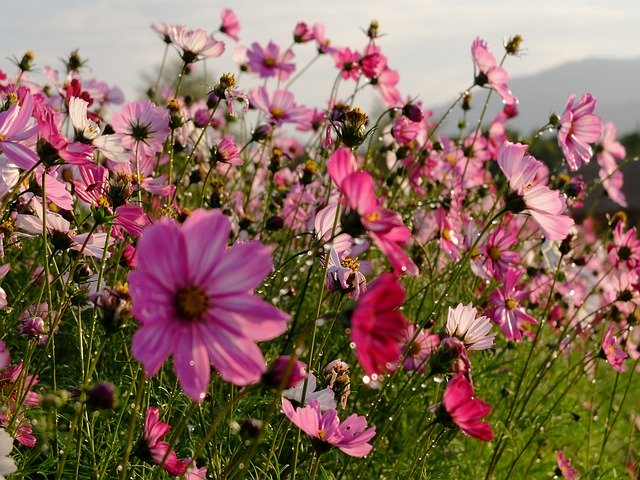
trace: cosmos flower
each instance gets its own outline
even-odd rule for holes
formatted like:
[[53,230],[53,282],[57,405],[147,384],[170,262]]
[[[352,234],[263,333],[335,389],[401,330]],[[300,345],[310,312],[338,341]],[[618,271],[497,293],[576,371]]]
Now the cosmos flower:
[[164,108],[158,107],[148,100],[125,103],[121,109],[112,115],[112,126],[114,130],[122,139],[122,146],[132,151],[149,156],[153,156],[163,150],[163,145],[170,132],[168,111]]
[[482,419],[490,413],[491,409],[490,405],[482,400],[474,397],[474,389],[472,383],[466,379],[464,375],[459,373],[454,376],[448,383],[443,396],[442,407],[439,411],[439,416],[444,423],[449,423],[453,422],[463,433],[483,441],[489,441],[493,439],[494,435],[491,426]]
[[544,236],[551,240],[562,240],[567,236],[574,223],[573,218],[562,214],[566,208],[566,199],[558,192],[550,189],[540,178],[544,170],[544,165],[532,156],[524,155],[528,145],[505,141],[500,148],[497,161],[510,184],[512,194],[506,198],[507,208],[514,213],[528,213],[540,228]]
[[162,465],[163,469],[172,475],[183,475],[191,461],[190,459],[179,460],[175,451],[170,450],[170,444],[163,440],[172,427],[166,423],[160,421],[159,410],[155,407],[150,407],[147,411],[144,423],[144,447],[146,447],[144,453],[148,455],[155,464]]
[[14,461],[9,455],[13,448],[13,438],[7,433],[5,429],[0,428],[0,479],[4,480],[4,475],[16,472],[17,468]]
[[482,86],[488,83],[503,99],[504,103],[509,104],[516,104],[517,100],[510,90],[508,85],[509,77],[507,71],[496,63],[495,58],[488,48],[487,43],[478,37],[473,42],[471,48],[471,52],[475,63],[479,71],[475,81],[477,85]]
[[528,298],[529,291],[525,290],[518,283],[523,272],[514,268],[512,268],[507,271],[502,279],[503,283],[490,294],[489,298],[494,306],[486,312],[502,329],[508,340],[521,341],[523,334],[532,337],[536,335],[532,332],[523,328],[525,323],[534,324],[538,324],[537,320],[526,312],[522,302]]
[[392,371],[396,366],[401,354],[400,344],[404,338],[404,332],[408,326],[408,322],[398,309],[404,303],[405,293],[401,283],[396,275],[389,273],[383,273],[370,285],[368,289],[359,299],[351,315],[350,335],[355,345],[355,353],[364,370],[365,374],[369,376]]
[[284,123],[296,123],[300,121],[304,121],[308,115],[308,111],[305,107],[296,105],[294,95],[291,91],[284,89],[279,89],[271,93],[263,86],[261,86],[251,91],[249,97],[253,104],[268,115],[270,123],[274,125],[281,125]]
[[600,140],[602,128],[600,117],[594,114],[596,99],[589,93],[583,95],[576,104],[575,95],[571,95],[568,100],[563,114],[560,120],[560,127],[558,131],[558,144],[561,149],[569,167],[572,171],[576,171],[582,163],[588,163],[593,155],[593,150],[589,144]]
[[295,64],[289,62],[294,57],[294,53],[289,49],[281,53],[280,47],[270,40],[266,48],[264,48],[256,42],[252,43],[251,47],[246,52],[248,59],[247,66],[254,72],[258,74],[260,78],[276,77],[281,81],[286,80],[295,69]]
[[469,350],[482,350],[492,348],[496,333],[488,333],[491,329],[491,324],[488,318],[484,316],[477,316],[476,308],[471,304],[465,305],[461,303],[454,308],[449,307],[446,328],[447,337],[456,337],[463,341],[465,347]]
[[240,24],[239,20],[237,16],[231,9],[226,8],[221,11],[221,18],[222,22],[219,28],[220,32],[228,36],[236,41],[239,41]]
[[365,417],[353,414],[340,423],[336,409],[331,409],[322,414],[319,402],[311,400],[307,406],[295,409],[289,400],[283,398],[282,405],[285,415],[297,426],[308,435],[322,444],[336,447],[348,455],[355,457],[362,457],[368,454],[373,447],[368,443],[375,435],[376,431],[375,427],[367,427],[367,422]]
[[558,467],[556,472],[563,477],[568,480],[576,480],[577,478],[578,471],[571,467],[571,463],[570,459],[565,457],[563,451],[556,451],[555,454]]
[[623,160],[626,156],[626,150],[622,144],[616,140],[616,130],[613,123],[607,123],[603,125],[602,134],[596,156],[597,161],[600,167],[599,174],[602,184],[610,199],[623,207],[627,207],[627,201],[622,189],[624,178],[622,171],[620,171],[616,160]]
[[229,221],[220,211],[205,211],[201,209],[193,212],[182,225],[171,219],[163,218],[143,232],[137,246],[138,266],[129,276],[132,311],[140,326],[134,335],[132,345],[133,357],[142,362],[149,377],[155,375],[170,354],[173,358],[174,367],[180,384],[187,395],[197,402],[202,401],[208,388],[211,366],[215,368],[223,379],[238,385],[245,385],[259,381],[265,370],[264,357],[255,342],[275,338],[285,330],[288,316],[251,293],[272,269],[271,249],[257,241],[236,244],[227,249],[231,225]]

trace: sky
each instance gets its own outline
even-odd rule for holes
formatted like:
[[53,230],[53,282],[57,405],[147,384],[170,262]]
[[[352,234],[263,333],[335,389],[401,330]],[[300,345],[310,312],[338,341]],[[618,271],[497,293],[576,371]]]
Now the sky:
[[[460,0],[295,0],[239,0],[223,2],[208,0],[67,0],[56,2],[49,0],[5,1],[0,16],[0,68],[9,74],[15,70],[8,59],[14,56],[20,58],[26,50],[33,50],[38,68],[46,65],[61,68],[61,59],[77,47],[83,58],[88,58],[89,75],[122,88],[130,101],[143,89],[142,73],[152,71],[160,64],[164,47],[158,36],[149,27],[152,22],[180,23],[190,27],[216,31],[220,24],[220,12],[224,7],[234,9],[242,24],[239,44],[220,35],[227,45],[227,52],[221,58],[208,61],[206,71],[220,73],[234,70],[231,54],[238,44],[249,45],[255,41],[265,45],[271,39],[283,47],[290,45],[292,29],[298,21],[324,23],[333,45],[362,49],[367,40],[362,31],[373,18],[379,21],[382,36],[378,43],[388,58],[390,68],[400,71],[399,89],[404,96],[418,97],[427,105],[436,105],[454,98],[472,82],[473,74],[470,46],[476,35],[485,39],[498,58],[503,54],[502,41],[518,32],[524,39],[521,58],[508,57],[505,67],[512,77],[529,75],[566,62],[591,58],[640,59],[640,0],[538,0],[534,1]],[[335,73],[331,58],[320,58],[293,88],[299,101],[318,107],[328,95]],[[314,56],[313,45],[299,45],[295,47],[296,59],[301,66]],[[176,59],[177,52],[169,52]]]

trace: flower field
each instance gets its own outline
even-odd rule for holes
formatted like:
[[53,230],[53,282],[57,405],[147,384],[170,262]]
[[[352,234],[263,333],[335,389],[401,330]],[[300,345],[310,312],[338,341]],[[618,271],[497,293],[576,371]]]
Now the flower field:
[[[148,32],[158,37],[159,72],[153,72],[145,99],[125,99],[120,87],[90,76],[77,50],[56,66],[39,65],[33,51],[14,57],[15,69],[0,75],[0,479],[391,479],[638,478],[640,449],[640,364],[640,238],[625,211],[624,166],[637,159],[617,139],[615,126],[599,115],[596,97],[577,91],[533,132],[513,132],[508,122],[518,115],[518,92],[509,89],[509,60],[522,53],[523,37],[515,34],[497,46],[478,37],[470,43],[469,75],[452,84],[467,85],[443,115],[432,113],[419,98],[429,92],[402,92],[378,21],[365,25],[358,45],[335,45],[322,23],[291,25],[290,45],[252,42],[234,11],[223,9],[216,32],[157,21]],[[298,100],[315,61],[333,66],[323,105],[305,105]],[[606,196],[622,209],[595,217],[581,208]],[[588,162],[598,163],[599,177],[585,183],[581,171]],[[534,157],[537,144],[553,146],[553,161]],[[236,71],[218,72],[217,60],[233,57]],[[499,98],[501,111],[489,119],[487,105]],[[314,52],[308,62],[298,62],[300,52]],[[478,122],[466,120],[471,111],[480,113]]]

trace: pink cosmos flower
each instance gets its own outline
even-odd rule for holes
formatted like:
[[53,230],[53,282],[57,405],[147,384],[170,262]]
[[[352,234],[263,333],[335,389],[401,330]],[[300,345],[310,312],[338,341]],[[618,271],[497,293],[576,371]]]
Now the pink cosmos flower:
[[307,23],[303,22],[298,22],[295,27],[293,33],[294,43],[305,43],[310,41],[314,39],[314,34],[313,30]]
[[602,345],[602,349],[606,357],[607,361],[615,371],[620,372],[626,371],[623,361],[629,356],[620,345],[620,339],[613,335],[614,331],[614,327],[612,324],[607,330],[604,337]]
[[223,42],[216,39],[214,35],[202,29],[197,29],[191,30],[181,25],[172,25],[169,29],[169,36],[172,43],[182,51],[181,56],[183,61],[188,65],[205,58],[215,58],[221,56],[225,49],[225,46]]
[[597,161],[600,167],[599,174],[603,186],[609,197],[613,201],[623,207],[627,207],[627,202],[625,194],[621,191],[624,179],[623,173],[620,171],[616,160],[623,160],[626,156],[626,151],[624,147],[620,142],[616,140],[616,130],[613,123],[607,123],[603,125],[601,140],[596,155]]
[[366,278],[359,269],[360,265],[356,258],[351,258],[345,255],[341,256],[332,245],[329,250],[327,276],[326,282],[328,290],[332,292],[337,290],[343,293],[348,293],[349,297],[355,300],[366,290]]
[[497,65],[495,58],[488,48],[487,43],[478,37],[473,42],[471,48],[472,55],[479,72],[475,80],[476,85],[483,86],[488,83],[503,99],[504,103],[509,104],[516,104],[517,100],[510,90],[508,85],[509,77],[507,71],[503,68]]
[[37,126],[31,122],[33,109],[33,96],[26,92],[21,105],[18,101],[5,111],[0,112],[0,152],[4,153],[7,158],[17,166],[22,169],[27,170],[31,168],[39,161],[39,157],[36,152],[22,143],[26,140],[30,140],[37,132]]
[[514,268],[510,268],[505,274],[502,280],[504,283],[491,293],[489,297],[494,306],[485,313],[499,324],[507,338],[518,342],[522,340],[522,334],[532,337],[536,335],[532,332],[523,328],[524,323],[535,324],[539,322],[526,312],[522,302],[527,299],[529,292],[522,287],[518,282],[523,272]]
[[410,237],[410,232],[397,212],[384,208],[379,204],[375,194],[375,188],[372,176],[368,172],[356,171],[357,163],[350,149],[342,146],[331,155],[327,167],[329,173],[333,181],[344,195],[348,205],[349,213],[343,217],[342,226],[345,232],[355,236],[360,235],[366,231],[378,247],[387,256],[397,274],[418,275],[418,268],[403,250],[402,246],[406,244]]
[[256,342],[274,338],[285,330],[288,316],[251,293],[271,270],[271,249],[257,241],[236,244],[227,249],[231,225],[229,221],[220,211],[205,211],[200,209],[193,212],[182,225],[165,217],[144,231],[137,245],[138,267],[128,275],[133,314],[141,325],[133,336],[132,349],[134,357],[143,363],[148,376],[154,376],[170,354],[179,382],[187,395],[197,402],[202,402],[209,384],[211,365],[217,370],[223,379],[240,386],[259,381],[265,370],[264,358]]
[[442,404],[444,411],[440,410],[439,415],[452,422],[465,434],[483,441],[491,441],[494,436],[491,426],[482,419],[490,413],[491,409],[490,405],[482,400],[474,398],[474,389],[472,383],[467,380],[463,374],[458,373],[448,383],[443,396]]
[[298,106],[295,102],[294,94],[290,91],[285,89],[279,89],[270,94],[263,85],[251,91],[249,97],[252,103],[261,110],[268,114],[270,122],[275,125],[281,125],[284,123],[295,123],[306,120],[309,111],[303,106]]
[[333,56],[336,68],[340,70],[342,78],[346,80],[350,79],[357,80],[360,74],[360,68],[359,63],[360,56],[357,51],[352,51],[350,48],[346,47],[337,49]]
[[486,260],[488,269],[495,278],[501,278],[510,267],[519,264],[520,260],[520,253],[509,250],[517,243],[517,237],[516,232],[500,227],[490,233],[485,244],[482,246],[481,250]]
[[477,317],[477,310],[472,304],[464,305],[461,303],[454,308],[449,307],[446,328],[446,336],[459,338],[464,344],[466,349],[471,350],[484,350],[492,347],[496,333],[488,334],[491,329],[491,324],[488,318],[484,316]]
[[218,144],[213,159],[220,162],[236,166],[239,166],[243,164],[243,161],[239,154],[239,151],[236,145],[231,136],[225,136]]
[[390,273],[383,273],[370,285],[368,289],[359,299],[351,315],[350,337],[355,344],[355,353],[367,376],[393,371],[402,353],[400,345],[404,338],[404,333],[408,326],[408,322],[398,309],[404,303],[405,293],[401,283],[397,277]]
[[40,403],[40,398],[38,394],[31,390],[38,382],[38,376],[23,373],[23,362],[16,364],[10,364],[6,368],[0,369],[0,392],[4,392],[3,401],[3,408],[0,408],[0,426],[7,428],[15,416],[12,434],[17,441],[21,444],[28,447],[32,447],[36,445],[36,438],[33,434],[30,420],[25,416],[26,407],[37,407]]
[[[405,353],[405,357],[403,363],[403,367],[405,371],[416,371],[419,373],[424,373],[428,359],[438,346],[440,339],[438,335],[430,333],[428,329],[421,329],[416,336],[417,329],[414,324],[409,324],[404,334],[404,340],[402,348]],[[415,340],[410,345],[410,342],[415,336]]]
[[148,156],[153,156],[163,150],[163,145],[169,134],[169,116],[166,109],[157,106],[148,100],[125,103],[121,109],[113,114],[112,125],[115,132],[122,137],[122,145],[136,153]]
[[570,96],[567,102],[564,113],[560,119],[560,127],[558,131],[558,144],[561,149],[570,169],[576,171],[580,166],[581,162],[588,163],[594,152],[589,144],[596,142],[600,139],[602,129],[600,117],[594,114],[596,99],[589,93],[583,95],[576,104],[575,100],[575,94]]
[[341,423],[335,409],[328,410],[323,414],[320,409],[320,404],[312,399],[307,406],[295,409],[289,400],[283,398],[282,405],[284,413],[295,425],[312,438],[316,439],[323,444],[336,447],[348,455],[355,457],[362,457],[370,453],[372,445],[368,443],[375,435],[376,431],[375,427],[367,427],[367,422],[365,417],[353,414]]
[[248,60],[247,64],[249,68],[260,76],[260,78],[276,77],[281,81],[286,80],[295,69],[295,63],[289,63],[295,54],[289,49],[284,52],[280,52],[280,47],[273,42],[270,41],[265,49],[256,42],[253,43],[246,53]]
[[77,141],[70,142],[61,132],[62,116],[53,111],[50,107],[41,104],[37,104],[35,110],[35,115],[37,120],[40,139],[38,146],[38,152],[42,161],[46,164],[58,163],[60,158],[69,163],[75,165],[89,165],[93,164],[93,147]]
[[563,451],[556,451],[555,454],[558,467],[559,474],[568,480],[576,480],[577,478],[578,471],[571,467],[571,463],[570,459],[565,457]]
[[551,189],[541,182],[540,178],[546,170],[543,164],[532,156],[524,155],[528,145],[505,141],[500,148],[497,161],[500,167],[507,178],[513,194],[506,198],[507,208],[515,213],[528,213],[535,221],[545,237],[551,240],[561,240],[565,238],[574,223],[573,219],[566,215],[562,215],[566,207],[566,200],[560,193]]
[[221,15],[222,22],[219,28],[220,32],[228,36],[236,41],[239,41],[240,23],[238,18],[236,14],[230,9],[226,8],[222,10]]
[[192,459],[188,459],[179,460],[175,451],[170,450],[170,444],[163,440],[171,428],[171,426],[159,420],[159,410],[155,407],[150,407],[147,411],[144,424],[144,446],[146,450],[145,454],[148,454],[153,462],[159,465],[171,475],[183,475]]
[[608,256],[611,263],[617,268],[625,267],[628,270],[634,270],[640,263],[640,239],[637,238],[637,230],[635,226],[624,232],[625,223],[621,221],[617,223],[613,233],[613,243],[607,246]]

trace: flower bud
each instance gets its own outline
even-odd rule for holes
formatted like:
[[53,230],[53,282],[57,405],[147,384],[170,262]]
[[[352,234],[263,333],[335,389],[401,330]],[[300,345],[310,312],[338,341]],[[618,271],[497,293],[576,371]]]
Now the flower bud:
[[305,364],[289,356],[280,356],[270,365],[267,371],[263,374],[262,379],[263,383],[272,388],[279,388],[286,389],[291,388],[307,377]]
[[106,382],[102,382],[93,387],[87,394],[87,406],[92,409],[112,410],[115,406],[116,402],[115,389],[114,385]]

